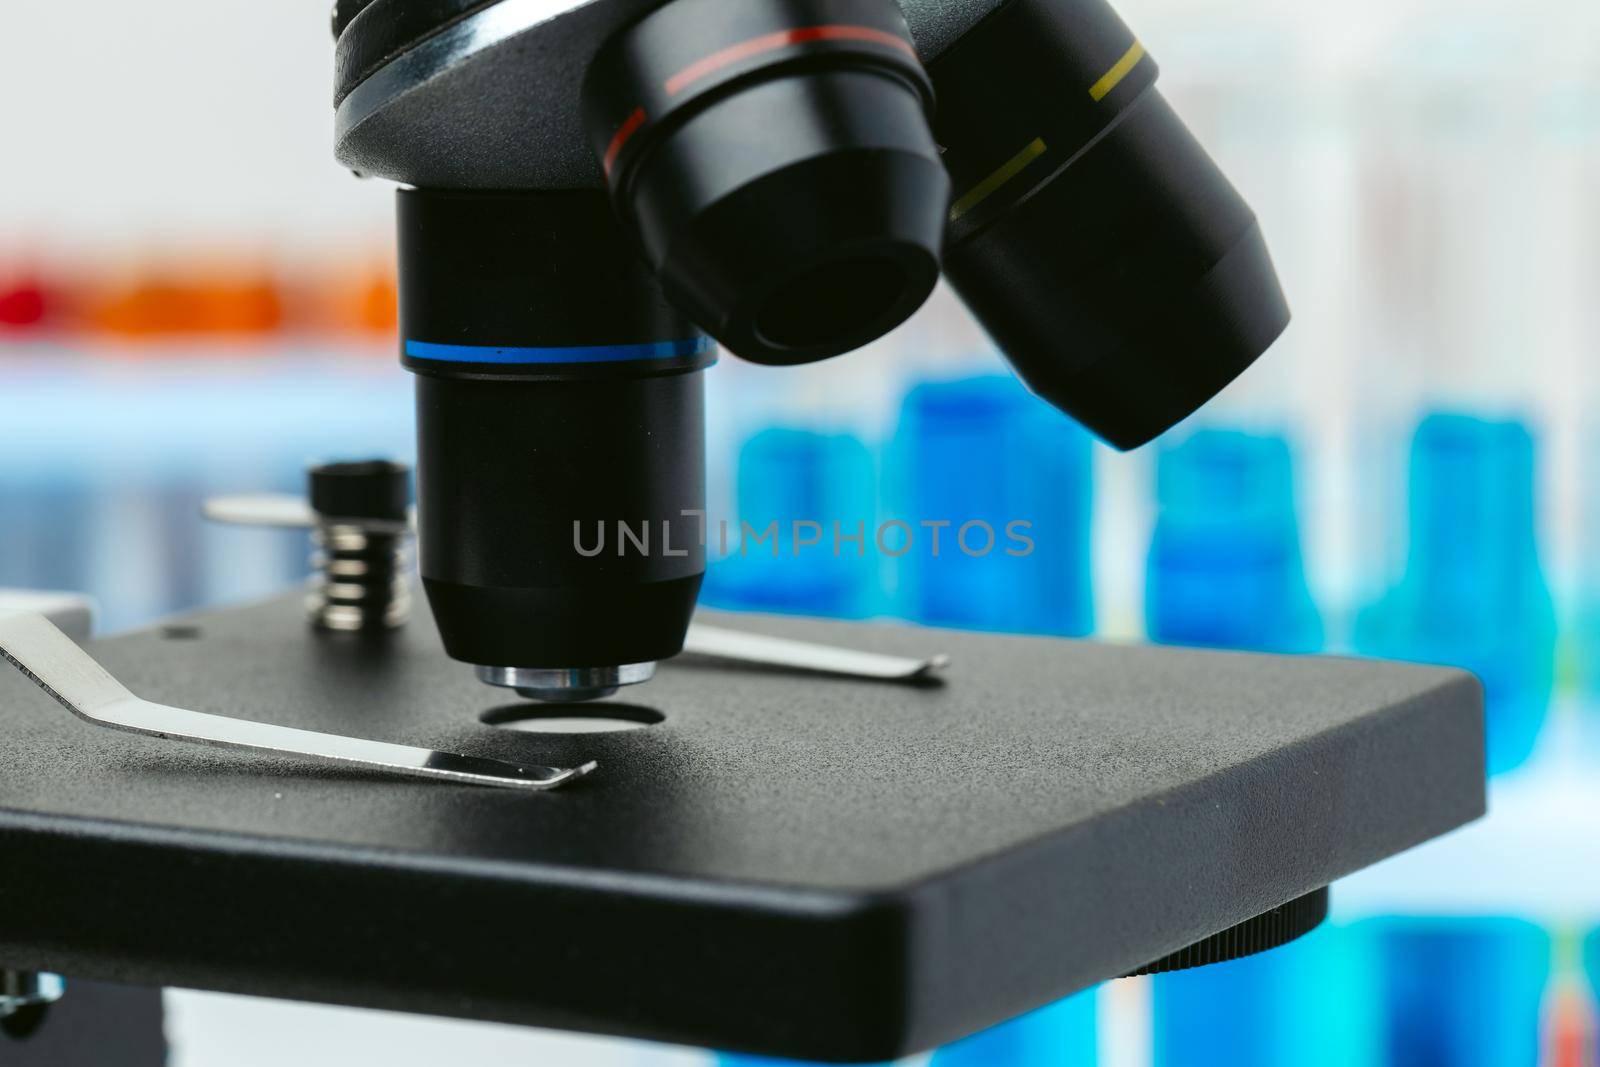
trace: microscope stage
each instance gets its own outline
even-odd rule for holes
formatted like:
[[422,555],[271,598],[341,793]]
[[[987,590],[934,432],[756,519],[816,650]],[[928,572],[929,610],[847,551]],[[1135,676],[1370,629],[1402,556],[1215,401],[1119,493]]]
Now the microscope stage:
[[426,783],[105,731],[77,721],[14,670],[0,675],[0,964],[93,979],[194,988],[560,1028],[805,1059],[885,1060],[945,1043],[1142,965],[1471,820],[1485,810],[1480,687],[1464,673],[1411,665],[1145,648],[766,617],[716,616],[718,625],[903,655],[952,654],[943,685],[911,687],[682,659],[621,699],[664,715],[660,724],[627,732],[559,736],[491,728],[478,719],[509,702],[445,656],[425,611],[406,629],[379,641],[309,633],[296,596],[94,643],[92,653],[139,696],[188,708],[525,762],[601,764],[585,781],[542,795]]

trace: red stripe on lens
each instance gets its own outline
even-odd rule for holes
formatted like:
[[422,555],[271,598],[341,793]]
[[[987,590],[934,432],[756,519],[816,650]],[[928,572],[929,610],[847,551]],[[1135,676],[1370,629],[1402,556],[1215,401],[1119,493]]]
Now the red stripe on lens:
[[609,177],[617,158],[627,141],[645,124],[647,117],[644,108],[640,107],[630,114],[617,131],[610,143],[604,156],[603,165],[605,172]]
[[874,28],[854,25],[821,25],[777,32],[754,38],[721,50],[698,61],[671,77],[665,84],[667,95],[675,95],[707,76],[727,67],[758,55],[796,45],[815,42],[847,40],[871,42],[896,48],[917,59],[916,51],[910,42],[895,34]]

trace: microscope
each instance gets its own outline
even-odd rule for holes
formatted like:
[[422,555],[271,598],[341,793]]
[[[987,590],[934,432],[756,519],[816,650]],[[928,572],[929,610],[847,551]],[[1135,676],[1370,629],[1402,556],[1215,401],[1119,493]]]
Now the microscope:
[[[927,629],[744,615],[713,644],[733,665],[678,654],[709,648],[692,617],[706,566],[704,381],[719,352],[776,368],[843,356],[904,323],[944,275],[1030,390],[1119,449],[1138,448],[1200,408],[1272,345],[1289,315],[1256,219],[1156,89],[1156,63],[1104,0],[340,0],[335,10],[337,158],[359,174],[398,182],[402,364],[416,376],[420,486],[413,520],[403,470],[386,463],[338,463],[312,471],[309,499],[258,520],[314,529],[325,559],[308,629],[301,597],[204,612],[82,646],[36,612],[0,615],[0,716],[9,759],[0,794],[0,1015],[36,1028],[56,974],[487,1020],[827,1062],[884,1061],[942,1046],[1106,980],[1225,961],[1283,944],[1323,921],[1331,882],[1477,818],[1485,812],[1482,689],[1465,673],[1423,666],[965,634],[950,672],[928,679]],[[576,708],[652,678],[647,706],[600,705],[648,730],[580,733]],[[403,552],[414,527],[432,620],[402,626],[412,587]],[[118,731],[86,731],[40,698],[31,681],[80,719]]]
[[544,701],[579,701],[613,694],[681,651],[706,566],[703,379],[719,348],[759,365],[798,365],[840,356],[883,336],[918,310],[943,273],[1030,390],[1119,449],[1138,448],[1195,411],[1251,364],[1284,331],[1289,314],[1254,216],[1159,92],[1156,61],[1104,0],[341,0],[335,13],[337,157],[359,174],[398,181],[402,362],[417,378],[421,576],[447,651],[486,681]]

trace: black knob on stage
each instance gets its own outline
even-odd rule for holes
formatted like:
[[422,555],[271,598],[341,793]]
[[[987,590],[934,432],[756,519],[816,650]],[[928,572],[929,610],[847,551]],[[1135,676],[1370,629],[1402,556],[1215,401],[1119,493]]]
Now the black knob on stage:
[[1256,360],[1285,329],[1290,315],[1253,213],[1156,90],[1157,65],[1104,0],[1010,0],[929,66],[941,101],[937,130],[955,186],[944,266],[954,286],[1031,389],[1119,448],[1137,448],[1194,412]]
[[374,520],[399,523],[407,522],[411,496],[410,469],[406,465],[382,459],[327,462],[308,471],[308,498],[313,510],[323,517]]
[[589,699],[649,677],[655,662],[680,652],[703,576],[704,448],[702,372],[715,361],[713,343],[670,306],[624,236],[601,190],[504,194],[404,190],[399,199],[403,362],[418,375],[420,559],[425,588],[450,656],[477,666],[482,679],[544,699]]
[[892,0],[675,0],[618,34],[598,55],[585,82],[585,122],[619,211],[636,232],[669,297],[734,353],[759,363],[792,364],[827,358],[869,343],[901,323],[924,302],[936,283],[950,185],[927,123],[933,95],[898,7]]
[[313,572],[306,605],[314,628],[344,632],[383,633],[404,625],[410,617],[412,599],[408,528],[411,497],[411,470],[406,465],[380,459],[328,462],[308,470],[308,499],[315,514]]

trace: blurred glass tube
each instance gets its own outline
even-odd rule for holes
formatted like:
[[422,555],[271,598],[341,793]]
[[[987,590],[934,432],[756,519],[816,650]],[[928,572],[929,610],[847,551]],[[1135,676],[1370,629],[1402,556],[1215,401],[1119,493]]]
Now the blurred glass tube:
[[[1153,980],[1154,1067],[1374,1067],[1383,1063],[1379,1005],[1373,991],[1377,979],[1372,940],[1357,927],[1325,926],[1286,946],[1241,960],[1156,976]],[[1428,1061],[1402,1061],[1394,1067],[1451,1067],[1447,1064]]]
[[137,547],[137,537],[118,523],[112,496],[120,484],[116,474],[102,467],[101,428],[85,401],[83,375],[69,355],[44,342],[5,353],[6,388],[0,391],[0,560],[0,586],[58,589],[89,593],[103,605],[96,624],[102,631],[118,622],[113,604],[104,598],[96,562],[109,552]]
[[898,562],[898,612],[915,622],[972,629],[1074,636],[1089,634],[1094,624],[1090,573],[1091,443],[1088,433],[1031,395],[1014,377],[996,375],[916,385],[906,396],[892,448],[890,483],[891,513],[910,530],[896,533],[890,546],[895,553],[909,540]]
[[[1596,928],[1583,943],[1583,969],[1586,974],[1592,1021],[1600,1016],[1600,928]],[[1600,1062],[1600,1026],[1595,1030],[1596,1044],[1589,1052],[1595,1062]]]
[[1564,364],[1571,386],[1561,392],[1562,463],[1557,490],[1574,494],[1569,509],[1577,518],[1566,552],[1558,558],[1576,588],[1571,661],[1590,710],[1600,720],[1600,427],[1593,415],[1600,403],[1600,303],[1594,296],[1600,289],[1600,128],[1600,5],[1588,5],[1589,31],[1575,36],[1582,50],[1573,74],[1552,98],[1547,116],[1547,134],[1555,147],[1553,168],[1560,177],[1563,196],[1547,206],[1547,232],[1555,235],[1556,287]]
[[181,609],[279,592],[306,571],[307,545],[303,535],[210,527],[200,518],[199,505],[208,494],[276,489],[303,492],[306,462],[330,456],[388,454],[405,459],[414,451],[409,383],[385,360],[322,359],[303,362],[267,358],[227,359],[230,350],[196,346],[173,356],[152,348],[136,363],[88,356],[52,343],[7,358],[8,388],[0,398],[0,549],[0,584],[54,586],[91,592],[102,605],[101,628],[111,633]]
[[[727,1053],[722,1053],[715,1056],[716,1067],[819,1067],[811,1062]],[[894,1067],[894,1064],[880,1064],[875,1067]],[[862,1067],[874,1067],[874,1065],[862,1065]]]
[[[929,1062],[929,1067],[1094,1067],[1098,1060],[1095,990],[1088,990],[1036,1011],[998,1025],[936,1051]],[[798,1061],[726,1054],[717,1057],[718,1067],[807,1067]]]
[[1292,653],[1312,652],[1322,646],[1323,626],[1308,590],[1302,559],[1289,445],[1281,438],[1207,428],[1161,450],[1157,478],[1158,513],[1148,561],[1146,588],[1147,629],[1152,640],[1165,643]]
[[876,458],[866,445],[853,435],[819,433],[803,429],[776,427],[757,432],[739,451],[736,500],[737,519],[728,521],[725,529],[715,517],[708,529],[710,563],[702,600],[710,607],[859,619],[875,613],[880,602],[879,561],[874,544],[877,510]]
[[1069,997],[1050,1006],[1001,1024],[943,1048],[933,1055],[930,1067],[1035,1067],[1039,1065],[1060,1065],[1064,1067],[1094,1067],[1098,1056],[1096,1022],[1096,992],[1089,990]]
[[[1137,537],[1145,588],[1141,603],[1149,636],[1184,643],[1303,651],[1321,646],[1323,629],[1305,586],[1310,579],[1321,596],[1350,584],[1342,470],[1328,462],[1341,452],[1353,405],[1346,275],[1352,220],[1347,139],[1336,94],[1348,92],[1351,80],[1330,69],[1347,44],[1324,32],[1324,21],[1348,32],[1351,22],[1368,25],[1368,12],[1353,20],[1348,10],[1277,4],[1264,0],[1159,0],[1151,13],[1150,45],[1161,62],[1172,102],[1245,196],[1261,222],[1295,316],[1284,338],[1200,413],[1168,437],[1180,447],[1199,429],[1246,432],[1266,438],[1293,438],[1303,508],[1286,508],[1293,545],[1288,586],[1267,595],[1271,612],[1250,623],[1243,605],[1189,603],[1184,587],[1203,599],[1225,582],[1248,583],[1247,572],[1271,585],[1263,560],[1223,559],[1226,546],[1202,547],[1208,536],[1168,509],[1162,560],[1144,554],[1145,538]],[[1162,466],[1189,462],[1161,451]],[[1203,557],[1213,554],[1219,571],[1213,575]],[[1183,541],[1199,553],[1184,560]],[[1189,451],[1196,467],[1207,461]]]
[[[1026,1015],[998,1025],[934,1052],[928,1067],[1095,1067],[1098,1060],[1098,1042],[1096,1028],[1096,991],[1088,990]],[[718,1067],[806,1067],[802,1062],[722,1053],[717,1058]]]
[[[1356,254],[1342,289],[1351,295],[1346,317],[1360,334],[1352,338],[1351,359],[1361,388],[1353,400],[1353,526],[1359,545],[1355,558],[1367,564],[1352,602],[1369,602],[1395,584],[1398,573],[1424,564],[1400,517],[1417,505],[1415,470],[1407,470],[1407,440],[1429,412],[1446,410],[1488,420],[1513,420],[1544,435],[1552,424],[1551,406],[1571,384],[1559,363],[1551,304],[1553,255],[1539,214],[1553,197],[1552,172],[1537,150],[1533,116],[1547,72],[1542,42],[1560,37],[1573,5],[1466,0],[1456,4],[1393,5],[1353,87],[1352,128],[1359,150],[1354,166],[1359,222],[1352,230]],[[1364,648],[1371,638],[1357,632],[1355,642]],[[1403,655],[1398,638],[1389,654]]]
[[1514,421],[1491,421],[1457,414],[1432,414],[1417,429],[1411,450],[1409,547],[1404,575],[1392,591],[1358,617],[1356,647],[1365,654],[1458,666],[1478,674],[1486,689],[1489,772],[1500,773],[1523,763],[1531,753],[1548,710],[1554,678],[1555,609],[1541,569],[1535,534],[1535,444],[1526,427]]
[[1582,930],[1563,926],[1551,932],[1553,945],[1550,980],[1543,999],[1540,1045],[1541,1067],[1593,1067],[1600,1058],[1600,1027],[1595,996],[1584,970]]
[[0,481],[0,587],[86,591],[90,588],[91,542],[94,534],[95,490],[86,469],[9,470]]
[[1368,60],[1366,76],[1358,82],[1360,156],[1355,166],[1361,218],[1355,236],[1362,242],[1348,287],[1359,301],[1346,312],[1371,330],[1360,342],[1364,354],[1362,410],[1378,418],[1415,419],[1419,406],[1527,414],[1538,409],[1561,383],[1552,360],[1551,321],[1542,297],[1549,286],[1549,248],[1543,246],[1536,210],[1553,193],[1533,136],[1534,89],[1543,75],[1538,45],[1556,19],[1542,20],[1521,4],[1464,2],[1420,10],[1403,6],[1394,32]]
[[1369,926],[1377,940],[1382,969],[1379,978],[1384,1008],[1383,1028],[1384,1062],[1399,1067],[1539,1067],[1541,1004],[1551,970],[1550,935],[1534,923],[1508,918],[1394,918],[1373,921]]

